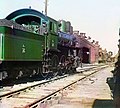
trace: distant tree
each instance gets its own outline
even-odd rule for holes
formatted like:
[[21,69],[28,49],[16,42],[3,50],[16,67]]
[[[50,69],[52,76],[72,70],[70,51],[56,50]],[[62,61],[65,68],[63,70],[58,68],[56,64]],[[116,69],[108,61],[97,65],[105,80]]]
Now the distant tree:
[[114,54],[113,53],[112,51],[109,51],[108,54],[110,57]]

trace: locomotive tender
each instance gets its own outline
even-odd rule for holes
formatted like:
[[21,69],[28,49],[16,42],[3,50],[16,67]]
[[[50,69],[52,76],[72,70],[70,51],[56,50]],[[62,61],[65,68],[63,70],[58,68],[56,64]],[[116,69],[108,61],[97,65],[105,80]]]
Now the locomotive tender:
[[76,64],[77,61],[75,56],[79,56],[79,48],[75,47],[76,43],[76,39],[74,35],[66,33],[64,32],[70,32],[69,29],[73,27],[69,26],[69,21],[66,25],[68,26],[66,30],[64,22],[58,21],[43,14],[35,10],[31,9],[21,9],[14,12],[9,15],[4,19],[0,19],[0,76],[1,80],[5,79],[18,78],[26,76],[31,76],[40,74],[44,77],[45,77],[49,74],[47,73],[52,73],[53,75],[62,74],[69,71],[69,72],[77,67]]

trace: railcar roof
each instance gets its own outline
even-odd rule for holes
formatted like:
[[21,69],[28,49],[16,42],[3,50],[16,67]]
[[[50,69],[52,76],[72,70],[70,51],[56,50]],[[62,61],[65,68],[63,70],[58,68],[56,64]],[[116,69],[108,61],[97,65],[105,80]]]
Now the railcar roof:
[[41,17],[45,20],[47,21],[48,19],[49,18],[42,13],[36,10],[32,9],[26,9],[28,8],[24,9],[20,9],[13,12],[6,17],[7,20],[10,20],[20,16],[24,16],[29,15],[34,16]]

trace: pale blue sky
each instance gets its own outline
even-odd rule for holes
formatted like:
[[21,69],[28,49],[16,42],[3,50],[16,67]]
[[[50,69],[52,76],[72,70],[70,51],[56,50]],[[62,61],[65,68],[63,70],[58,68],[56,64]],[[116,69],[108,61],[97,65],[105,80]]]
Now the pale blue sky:
[[[103,49],[105,48],[114,52],[115,53],[117,53],[118,49],[117,44],[118,44],[119,34],[118,36],[118,31],[120,27],[120,0],[48,0],[48,16],[49,16],[56,19],[56,20],[63,19],[71,21],[72,24],[74,28],[74,30],[78,30],[81,32],[86,32],[88,36],[91,36],[91,38],[99,42]],[[44,1],[46,0],[0,0],[0,19],[4,18],[9,14],[15,10],[23,8],[27,8],[30,6],[34,9],[35,9],[41,12],[44,11]]]

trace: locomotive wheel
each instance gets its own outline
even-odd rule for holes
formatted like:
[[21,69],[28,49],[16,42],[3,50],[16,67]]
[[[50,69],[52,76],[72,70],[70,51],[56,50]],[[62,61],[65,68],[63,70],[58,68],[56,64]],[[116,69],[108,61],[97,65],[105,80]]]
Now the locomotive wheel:
[[66,60],[65,56],[63,54],[60,59],[60,64],[59,75],[64,75],[66,72],[65,64]]
[[73,69],[71,65],[70,64],[67,68],[67,72],[68,74],[72,74],[73,73]]
[[66,67],[67,72],[65,73],[69,74],[73,73],[73,69],[72,66],[73,68],[72,58],[70,56],[67,60],[68,63]]
[[51,66],[51,70],[54,77],[55,76],[57,75],[59,70],[58,67],[59,63],[59,59],[57,55],[54,55],[51,59],[51,64],[50,62]]
[[48,70],[44,67],[38,67],[38,73],[40,73],[43,78],[46,78],[48,75]]

